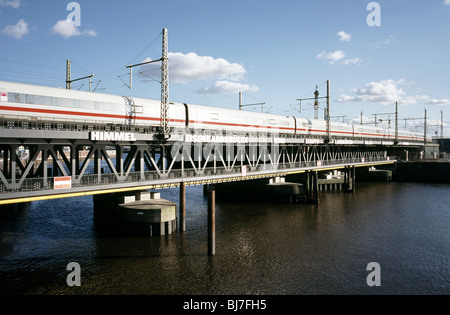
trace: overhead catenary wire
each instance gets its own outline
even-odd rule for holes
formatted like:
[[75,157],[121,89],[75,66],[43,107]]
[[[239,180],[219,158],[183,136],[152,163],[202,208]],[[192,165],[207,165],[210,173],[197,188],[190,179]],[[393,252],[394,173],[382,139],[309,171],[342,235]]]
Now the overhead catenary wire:
[[[66,61],[66,59],[54,56],[11,49],[0,47],[0,51],[13,52],[21,58],[18,60],[13,58],[4,56],[0,57],[0,80],[2,80],[2,71],[5,75],[3,80],[9,81],[10,79],[7,73],[12,73],[24,83],[33,84],[40,84],[43,82],[39,78],[44,79],[47,85],[55,87],[60,87],[64,86],[61,82],[65,76],[65,68],[60,65],[61,61]],[[110,65],[101,64],[97,63],[82,61],[83,66],[79,65],[82,63],[78,60],[72,63],[75,67],[72,68],[74,76],[83,76],[90,71],[86,70],[86,65],[90,66],[101,67],[108,71],[96,71],[96,73],[107,81],[102,81],[102,90],[106,89],[111,93],[113,92],[122,93],[123,85],[114,83],[118,79]],[[19,54],[35,56],[51,59],[51,60],[42,59],[37,62],[32,62],[30,58],[25,59]],[[5,65],[18,65],[13,69]],[[37,69],[42,69],[47,71],[37,71]],[[31,70],[36,68],[36,72]],[[58,64],[53,63],[56,60]],[[138,87],[135,91],[139,91]],[[96,91],[100,90],[98,87]]]
[[82,67],[76,63],[71,60],[71,64],[74,65],[79,68],[83,71],[87,73],[89,73],[91,72],[87,70]]
[[160,33],[148,44],[134,57],[126,64],[130,64],[135,63],[138,58],[153,44],[154,44],[157,39],[159,39],[162,34],[163,33]]
[[[12,79],[23,83],[34,84],[43,84],[54,87],[62,87],[63,83],[65,70],[61,63],[67,59],[54,55],[5,47],[0,47],[0,80],[9,81]],[[76,76],[82,73],[87,73],[90,67],[101,67],[103,71],[99,71],[92,69],[97,75],[101,77],[101,84],[95,90],[95,92],[105,91],[109,94],[131,94],[130,92],[124,90],[123,81],[115,74],[120,72],[121,66],[116,66],[93,62],[84,59],[80,60],[74,56],[74,75]],[[152,82],[160,82],[151,76],[153,70],[146,68],[138,73],[141,82],[135,86],[133,91],[131,96],[142,97],[147,97],[152,96],[156,99],[159,97],[158,90],[152,91],[150,96],[146,86]],[[159,33],[132,58],[130,62],[137,60],[157,41],[161,33]],[[411,112],[408,106],[408,112],[400,113],[399,120],[403,122],[403,118],[415,117],[419,117],[423,116],[423,111]],[[309,113],[312,108],[312,104],[305,103],[304,111]],[[181,98],[180,102],[186,102],[186,99],[179,95],[173,94],[174,98]],[[312,95],[315,89],[310,89],[304,96]],[[378,113],[382,111],[390,111],[389,106],[378,110]],[[245,95],[250,98],[260,100],[252,95],[252,92]],[[326,83],[325,81],[318,86],[320,91]],[[195,102],[202,103],[206,100],[203,97]],[[216,100],[224,97],[221,95],[214,95]],[[195,99],[195,95],[190,95],[186,98]],[[366,116],[370,121],[369,112]],[[340,112],[332,111],[336,114],[341,114]],[[276,110],[280,111],[278,105]],[[154,71],[160,70],[155,68]]]

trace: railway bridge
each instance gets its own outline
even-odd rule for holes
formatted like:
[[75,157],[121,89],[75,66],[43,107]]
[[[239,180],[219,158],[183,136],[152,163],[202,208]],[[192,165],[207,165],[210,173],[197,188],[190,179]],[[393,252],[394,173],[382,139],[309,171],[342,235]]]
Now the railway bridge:
[[277,115],[181,103],[169,103],[166,93],[162,93],[161,102],[147,99],[70,90],[0,81],[0,204],[137,189],[180,186],[180,183],[193,184],[215,183],[278,176],[302,172],[373,165],[394,162],[388,158],[402,152],[418,151],[428,140],[427,135],[399,130],[397,114],[395,129],[331,122],[329,117],[325,120],[312,120],[301,117]]
[[0,204],[26,202],[38,200],[138,190],[177,187],[182,183],[188,185],[216,184],[226,182],[278,177],[292,174],[358,167],[364,167],[394,163],[397,152],[418,150],[419,146],[354,145],[344,141],[326,144],[317,138],[305,139],[289,138],[266,133],[256,134],[221,136],[206,133],[192,134],[180,130],[172,134],[169,140],[162,141],[158,140],[158,133],[148,129],[139,134],[131,127],[122,128],[118,131],[112,131],[105,125],[103,131],[79,130],[56,130],[42,126],[38,128],[0,128]]
[[[427,136],[398,130],[398,123],[395,130],[385,128],[344,124],[321,120],[311,120],[299,117],[256,113],[205,106],[175,103],[165,103],[143,99],[59,89],[4,82],[0,82],[0,205],[4,205],[51,199],[176,187],[180,187],[180,226],[184,231],[185,203],[185,188],[189,185],[211,185],[229,182],[284,177],[288,175],[306,173],[308,183],[317,185],[317,173],[325,171],[343,169],[349,178],[355,174],[355,168],[392,164],[400,154],[420,152],[428,140]],[[211,197],[211,210],[213,214],[214,197]]]

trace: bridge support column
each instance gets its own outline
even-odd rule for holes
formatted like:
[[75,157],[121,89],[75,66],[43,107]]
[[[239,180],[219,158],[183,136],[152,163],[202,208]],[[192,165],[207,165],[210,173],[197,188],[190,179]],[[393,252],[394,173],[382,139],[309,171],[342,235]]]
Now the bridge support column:
[[356,173],[356,169],[355,166],[346,166],[345,169],[344,173],[345,173],[344,187],[345,191],[352,192],[352,193],[355,192]]
[[349,167],[345,166],[344,173],[344,191],[348,191],[350,188],[350,176]]
[[352,193],[354,193],[356,188],[356,168],[354,165],[352,168]]
[[306,188],[306,202],[309,203],[319,203],[319,197],[318,193],[319,189],[318,180],[318,172],[307,171]]
[[179,202],[180,206],[179,212],[180,220],[180,230],[181,232],[185,232],[186,230],[185,218],[185,214],[186,206],[185,208],[186,194],[186,186],[185,182],[181,182],[180,185],[180,198]]
[[319,197],[318,190],[319,192],[318,177],[318,172],[314,172],[313,179],[313,201],[314,203],[319,204]]
[[208,191],[208,255],[210,256],[214,256],[215,254],[215,190],[213,185],[210,185]]

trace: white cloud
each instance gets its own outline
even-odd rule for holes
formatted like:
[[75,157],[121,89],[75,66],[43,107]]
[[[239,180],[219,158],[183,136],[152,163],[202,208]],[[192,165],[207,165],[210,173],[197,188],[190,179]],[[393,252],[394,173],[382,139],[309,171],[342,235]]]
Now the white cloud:
[[[232,63],[222,58],[214,58],[210,56],[200,56],[193,52],[185,54],[178,52],[173,53],[168,53],[169,63],[169,78],[172,83],[178,83],[187,84],[193,81],[212,80],[217,80],[214,84],[200,88],[196,93],[208,94],[232,93],[242,91],[258,91],[258,86],[253,86],[237,82],[244,79],[246,72],[245,68],[241,65],[237,63]],[[146,79],[151,78],[158,80],[160,68],[160,64],[155,63],[142,66],[139,72],[139,76]],[[148,58],[143,61],[152,61]]]
[[83,33],[89,36],[97,36],[97,33],[93,30],[85,30]]
[[387,95],[392,96],[404,95],[406,93],[402,89],[397,87],[397,84],[400,84],[403,80],[397,81],[389,79],[388,80],[384,80],[380,82],[371,82],[366,84],[365,87],[353,90],[356,94],[360,95],[383,96]]
[[415,101],[416,97],[412,98],[405,98],[405,93],[406,94],[402,88],[398,86],[405,82],[405,80],[394,81],[394,80],[389,79],[378,82],[371,82],[367,83],[364,87],[352,89],[351,92],[357,95],[352,96],[350,95],[341,95],[338,99],[339,102],[376,102],[380,103],[384,105],[389,105],[393,103],[393,102],[402,101],[406,104],[407,102],[411,102]]
[[450,0],[444,0],[443,3],[445,5],[446,5],[450,6]]
[[318,55],[316,57],[317,59],[321,59],[327,61],[332,65],[334,64],[349,65],[357,65],[361,64],[362,60],[358,58],[343,59],[347,56],[346,55],[345,52],[341,50],[335,50],[337,51],[329,52],[322,52]]
[[197,93],[202,94],[214,94],[231,93],[235,93],[247,91],[259,91],[259,88],[256,86],[251,86],[247,84],[244,84],[236,82],[232,82],[224,80],[225,81],[219,81],[215,82],[213,86],[208,87],[204,87],[198,90]]
[[346,57],[346,54],[341,50],[335,50],[337,51],[326,53],[327,52],[322,52],[315,58],[320,59],[322,59],[330,62],[330,64],[333,64],[340,60],[341,60]]
[[242,80],[246,71],[242,65],[235,63],[231,63],[222,58],[214,58],[210,56],[200,56],[193,52],[186,54],[177,52],[175,53],[169,53],[168,58],[169,56],[170,77],[173,82],[184,83],[191,81],[209,79],[213,78],[224,79],[234,81]]
[[386,46],[397,42],[397,41],[394,36],[392,36],[392,35],[388,37],[383,39],[377,39],[372,43],[367,44],[372,47],[379,48],[382,46]]
[[2,33],[15,38],[18,39],[22,38],[25,35],[29,33],[28,24],[22,19],[21,18],[16,25],[10,25],[5,27],[2,31]]
[[450,105],[450,100],[444,99],[432,99],[426,95],[409,95],[403,90],[401,86],[409,87],[414,84],[403,79],[396,81],[388,79],[377,82],[370,82],[359,88],[352,89],[351,92],[355,95],[342,95],[338,98],[337,102],[375,102],[384,105],[391,105],[396,102],[400,105],[411,105],[416,104],[423,101],[425,105],[432,105],[441,106]]
[[68,23],[67,20],[59,20],[51,29],[53,33],[63,36],[65,39],[69,39],[70,37],[84,35],[92,36],[96,36],[97,34],[95,31],[91,30],[86,30],[80,31],[78,27],[77,27],[72,23]]
[[19,8],[20,4],[20,0],[0,0],[0,6],[11,6],[11,7],[16,9]]
[[[443,106],[450,105],[450,100],[444,99],[430,99],[426,102],[426,105],[428,105]],[[450,0],[448,0],[449,1],[450,3]]]
[[362,61],[361,59],[357,58],[352,58],[350,59],[346,59],[341,62],[341,64],[346,65],[360,65]]
[[55,33],[60,35],[67,39],[73,36],[77,36],[82,34],[81,33],[75,25],[69,23],[68,24],[66,20],[60,20],[52,27],[52,31]]
[[336,34],[339,36],[340,36],[340,40],[343,41],[349,41],[347,42],[351,41],[351,35],[344,32],[345,31],[341,31]]
[[341,95],[337,100],[339,102],[348,102],[357,101],[354,96],[345,95]]

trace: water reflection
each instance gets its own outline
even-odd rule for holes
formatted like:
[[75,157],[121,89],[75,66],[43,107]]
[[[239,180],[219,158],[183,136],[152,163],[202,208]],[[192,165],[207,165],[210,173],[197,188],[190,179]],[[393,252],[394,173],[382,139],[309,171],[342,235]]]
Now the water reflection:
[[[1,294],[288,294],[449,294],[449,281],[450,197],[448,185],[430,185],[399,183],[359,183],[355,194],[329,192],[320,194],[320,205],[291,205],[267,203],[218,203],[216,207],[216,257],[207,257],[207,201],[202,192],[202,187],[187,187],[187,232],[151,238],[137,234],[123,233],[102,233],[95,227],[92,198],[84,197],[31,203],[27,208],[3,216],[0,222],[0,268]],[[382,286],[374,290],[366,285],[366,265],[372,261],[380,263],[382,270]],[[71,288],[66,285],[67,264],[73,261],[80,263],[82,270],[82,287]],[[178,189],[161,190],[162,197],[178,203]]]

